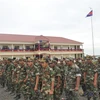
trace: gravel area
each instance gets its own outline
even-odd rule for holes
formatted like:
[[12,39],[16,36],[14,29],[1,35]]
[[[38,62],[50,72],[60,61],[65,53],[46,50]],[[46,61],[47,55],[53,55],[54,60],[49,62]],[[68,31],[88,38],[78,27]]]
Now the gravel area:
[[[2,88],[0,85],[0,100],[16,100],[14,99],[15,95],[10,94],[10,92],[6,92],[6,90],[5,92],[6,88]],[[86,100],[86,98],[82,97],[81,96],[80,100]],[[23,97],[20,99],[18,100],[24,100]]]

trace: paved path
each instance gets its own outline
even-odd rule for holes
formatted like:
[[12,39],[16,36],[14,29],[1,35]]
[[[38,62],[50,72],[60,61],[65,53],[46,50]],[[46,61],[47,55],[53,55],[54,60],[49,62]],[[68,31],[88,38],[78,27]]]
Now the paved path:
[[0,100],[14,100],[13,97],[8,93],[10,92],[5,92],[5,88],[2,88],[0,85]]
[[[10,92],[6,92],[6,90],[5,92],[6,88],[2,88],[0,85],[0,100],[16,100],[14,99],[15,95],[13,96],[11,96]],[[22,98],[19,100],[24,100]]]
[[[2,88],[0,85],[0,100],[14,100],[14,96],[11,96],[10,92],[6,92],[6,90],[5,92],[6,88]],[[81,97],[80,100],[87,100],[85,98]],[[22,97],[20,100],[24,100]]]

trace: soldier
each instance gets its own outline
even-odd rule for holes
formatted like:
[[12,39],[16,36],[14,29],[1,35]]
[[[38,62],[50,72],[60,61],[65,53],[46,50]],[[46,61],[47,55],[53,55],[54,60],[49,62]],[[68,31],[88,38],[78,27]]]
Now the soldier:
[[0,60],[0,83],[2,86],[2,68],[3,70],[2,62]]
[[83,92],[82,96],[85,96],[86,94],[86,87],[84,83],[84,71],[86,64],[86,63],[85,59],[82,59],[80,70],[81,70],[81,76],[82,74],[81,79],[81,85]]
[[16,71],[17,75],[16,82],[16,95],[15,99],[17,100],[21,98],[21,93],[23,92],[22,87],[24,85],[24,81],[26,77],[26,70],[25,63],[23,58],[19,59],[19,65],[17,67]]
[[63,62],[63,59],[60,59],[60,61],[57,66],[59,67],[61,71],[60,70],[61,74],[61,85],[60,87],[61,91],[61,95],[63,90],[64,86],[63,88],[64,84],[64,68],[65,66]]
[[74,61],[76,61],[75,63],[80,69],[82,67],[81,60],[82,59],[78,58]]
[[12,91],[14,94],[15,95],[17,91],[17,86],[16,88],[17,84],[16,85],[17,76],[18,72],[17,74],[18,66],[18,60],[15,60],[14,63],[15,68],[14,69],[12,75],[13,88]]
[[80,78],[81,76],[79,68],[75,63],[74,65],[74,59],[73,58],[69,58],[69,62],[67,59],[67,67],[66,65],[67,68],[65,70],[65,76],[64,80],[65,78],[64,85],[66,93],[66,98],[69,100],[79,100],[79,93],[78,93],[80,82]]
[[97,85],[97,80],[98,76],[97,78],[98,74],[97,67],[92,63],[92,59],[93,58],[89,57],[88,56],[87,61],[84,72],[84,82],[86,86],[87,98],[89,100],[92,98],[94,99],[92,100],[98,100],[98,96]]
[[98,85],[99,95],[99,99],[100,97],[100,58],[99,56],[97,63],[98,75]]
[[54,77],[54,73],[53,69],[49,67],[49,59],[45,57],[46,58],[44,58],[40,61],[42,65],[43,69],[42,67],[42,77],[41,75],[42,79],[42,85],[41,92],[43,96],[43,100],[55,100],[53,99],[54,89],[54,79],[55,81]]
[[12,59],[9,58],[7,61],[7,68],[6,73],[7,77],[6,75],[7,79],[7,90],[10,91],[11,91],[12,87],[12,74],[14,67],[13,62],[12,64]]
[[55,85],[54,88],[55,86],[54,91],[54,100],[60,100],[61,92],[61,73],[60,69],[57,65],[57,61],[55,60],[53,60],[49,62],[50,67],[52,68],[55,74],[54,77],[55,75]]
[[2,80],[1,78],[1,84],[3,87],[4,89],[6,82],[6,76],[5,71],[6,69],[5,60],[2,60],[2,78],[1,76]]
[[38,100],[38,97],[37,99],[35,93],[38,89],[39,77],[39,69],[33,65],[33,60],[32,59],[28,59],[27,64],[28,67],[26,69],[27,74],[25,79],[24,82],[25,82],[24,89],[24,100],[30,100],[34,99]]

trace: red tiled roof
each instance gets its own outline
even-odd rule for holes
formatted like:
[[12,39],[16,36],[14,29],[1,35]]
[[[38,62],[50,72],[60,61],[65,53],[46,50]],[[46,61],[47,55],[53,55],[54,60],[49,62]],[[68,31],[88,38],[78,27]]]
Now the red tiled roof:
[[63,43],[76,44],[82,44],[84,43],[73,40],[61,37],[54,37],[48,36],[50,37],[46,36],[50,39],[48,40],[51,41],[53,43]]
[[8,34],[0,34],[0,42],[7,42],[5,41],[10,42],[34,42],[35,38],[35,36],[24,35],[20,35]]
[[69,39],[61,37],[55,37],[51,36],[53,37],[49,36],[45,36],[41,35],[40,36],[32,35],[19,35],[15,34],[17,35],[11,34],[0,34],[0,42],[34,42],[40,40],[47,40],[51,42],[49,43],[63,43],[76,44],[82,44],[84,43],[80,42]]

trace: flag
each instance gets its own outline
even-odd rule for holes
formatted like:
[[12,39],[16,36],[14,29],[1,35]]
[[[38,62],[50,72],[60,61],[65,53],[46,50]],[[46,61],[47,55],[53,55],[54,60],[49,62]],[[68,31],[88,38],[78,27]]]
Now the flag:
[[92,10],[85,16],[88,17],[93,16],[93,10]]

